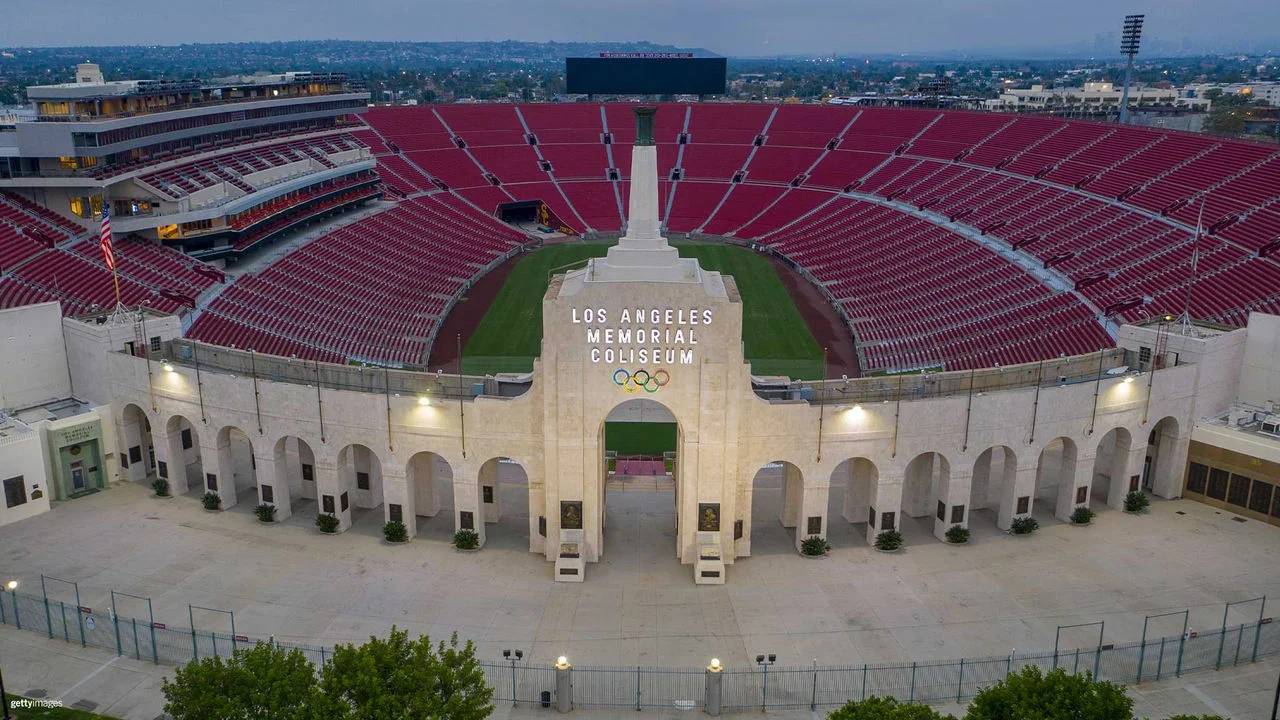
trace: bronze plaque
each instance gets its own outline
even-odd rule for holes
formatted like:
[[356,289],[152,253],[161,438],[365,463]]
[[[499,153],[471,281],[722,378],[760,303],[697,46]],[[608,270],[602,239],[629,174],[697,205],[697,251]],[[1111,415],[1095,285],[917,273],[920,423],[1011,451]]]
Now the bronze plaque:
[[574,529],[579,530],[583,529],[582,506],[582,501],[561,501],[561,514],[560,525],[561,529]]
[[698,510],[698,531],[703,532],[718,532],[720,529],[720,503],[699,503]]
[[474,513],[471,511],[459,511],[459,521],[460,529],[473,530],[475,529],[474,518]]
[[807,534],[811,536],[816,535],[821,535],[822,529],[822,516],[811,516],[807,518]]

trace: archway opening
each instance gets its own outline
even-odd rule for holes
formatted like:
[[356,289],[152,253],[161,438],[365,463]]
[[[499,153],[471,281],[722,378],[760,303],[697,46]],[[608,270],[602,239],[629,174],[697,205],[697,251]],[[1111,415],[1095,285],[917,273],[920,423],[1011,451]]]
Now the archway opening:
[[1148,437],[1147,452],[1142,474],[1141,489],[1168,497],[1176,496],[1182,485],[1183,461],[1184,453],[1180,453],[1177,444],[1179,429],[1178,421],[1172,417],[1165,417],[1154,425]]
[[381,462],[376,452],[367,446],[359,443],[345,446],[339,451],[337,464],[339,493],[337,513],[350,512],[351,530],[364,534],[380,536],[384,513],[376,511],[383,503],[383,483]]
[[1105,507],[1122,508],[1124,498],[1131,486],[1131,477],[1137,474],[1136,466],[1131,467],[1131,456],[1133,452],[1133,441],[1131,433],[1123,427],[1117,427],[1104,434],[1100,440],[1096,450],[1089,492],[1090,506],[1095,512]]
[[858,457],[844,460],[833,469],[830,481],[830,490],[828,500],[828,518],[842,517],[845,522],[829,522],[828,541],[835,547],[867,544],[869,513],[879,478],[878,467],[867,458]]
[[[791,554],[796,553],[797,533],[804,533],[808,528],[801,527],[804,485],[802,471],[795,465],[787,461],[777,460],[765,464],[755,474],[752,481],[750,503],[738,505],[750,511],[744,519],[747,526],[742,534],[750,540],[745,549],[739,551],[739,557],[745,554],[752,556]],[[816,534],[826,536],[820,527]]]
[[257,504],[258,487],[255,458],[252,442],[247,433],[234,426],[225,426],[217,434],[217,472],[210,472],[206,468],[205,481],[205,491],[219,494],[222,509],[228,509],[245,502],[250,509]]
[[681,554],[679,518],[682,499],[678,450],[681,437],[681,429],[673,413],[663,403],[647,398],[633,398],[616,405],[601,423],[599,440],[602,450],[600,468],[602,482],[597,484],[600,536],[598,552],[602,558],[606,546],[617,549],[610,561],[630,564],[638,570],[655,558]]
[[125,479],[133,482],[148,483],[156,471],[156,461],[151,424],[145,412],[135,404],[128,404],[123,408],[120,432],[120,442],[122,446],[120,450],[121,466]]
[[203,494],[203,471],[200,440],[195,426],[186,418],[177,414],[169,418],[166,424],[166,432],[168,448],[168,458],[164,470],[171,485],[170,492],[175,495],[192,493]]
[[526,470],[519,462],[505,457],[495,457],[485,462],[481,467],[478,475],[484,519],[485,521],[485,548],[531,549],[530,542],[531,533],[538,530],[530,527],[530,486]]
[[[912,459],[907,465],[904,476],[901,507],[902,521],[899,528],[908,544],[925,541],[930,538],[945,539],[945,531],[953,524],[965,526],[965,507],[967,498],[952,503],[953,491],[949,460],[938,452],[925,452]],[[960,519],[952,523],[953,516]]]
[[313,522],[316,512],[317,484],[314,452],[306,441],[294,436],[283,436],[276,442],[273,450],[274,478],[262,477],[259,489],[260,502],[273,505],[277,508],[276,521],[282,522],[297,514],[308,523]]
[[[995,446],[984,451],[978,456],[973,469],[970,494],[970,511],[1000,529],[1008,529],[1013,516],[1029,514],[1031,510],[1031,496],[1014,497],[1017,471],[1017,456],[1009,446]],[[969,528],[974,529],[975,523],[971,522]]]
[[408,492],[404,505],[392,504],[387,505],[387,520],[399,520],[405,523],[410,535],[449,543],[455,531],[453,471],[449,463],[440,455],[427,451],[415,453],[409,460],[406,467],[406,477]]
[[[1089,503],[1089,482],[1077,482],[1078,473],[1077,444],[1069,438],[1059,436],[1047,444],[1039,455],[1035,480],[1035,505],[1039,508],[1052,509],[1052,516],[1063,522],[1069,522],[1072,513],[1076,507],[1087,507]],[[1047,520],[1050,515],[1046,510],[1038,520]]]

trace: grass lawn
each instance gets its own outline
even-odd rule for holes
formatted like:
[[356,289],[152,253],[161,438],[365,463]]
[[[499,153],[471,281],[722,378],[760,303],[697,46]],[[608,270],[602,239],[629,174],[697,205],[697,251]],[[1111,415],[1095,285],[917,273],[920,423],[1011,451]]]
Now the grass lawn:
[[[822,352],[769,260],[744,248],[714,243],[672,242],[683,257],[697,257],[703,268],[735,277],[743,302],[743,329],[745,352],[755,374],[777,374],[799,379],[822,378]],[[544,248],[520,259],[463,351],[463,372],[471,375],[501,372],[528,372],[540,350],[542,331],[542,299],[552,273],[580,266],[587,258],[604,256],[613,241],[556,245]]]
[[17,720],[39,719],[58,720],[116,720],[110,717],[68,708],[44,708],[40,707],[24,708],[13,706],[14,701],[20,700],[19,696],[7,695],[10,706],[10,715]]
[[629,422],[606,422],[605,427],[605,449],[615,451],[620,455],[649,455],[658,456],[667,451],[676,451],[677,427],[675,423]]

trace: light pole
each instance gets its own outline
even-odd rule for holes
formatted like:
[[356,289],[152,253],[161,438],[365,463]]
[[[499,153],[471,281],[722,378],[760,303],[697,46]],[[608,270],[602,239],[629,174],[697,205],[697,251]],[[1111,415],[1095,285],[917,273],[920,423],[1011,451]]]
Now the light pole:
[[1126,15],[1123,27],[1121,48],[1122,54],[1127,56],[1127,61],[1121,101],[1119,124],[1126,124],[1128,120],[1128,101],[1129,89],[1135,57],[1139,51],[1141,33],[1145,15],[1141,14]]
[[512,650],[510,649],[503,649],[503,657],[509,661],[511,665],[512,681],[512,706],[515,707],[517,703],[517,697],[516,662],[523,659],[523,651],[519,649]]
[[763,670],[762,703],[761,709],[763,713],[767,711],[767,677],[768,667],[772,665],[776,662],[776,654],[758,654],[756,657],[757,664],[761,666]]
[[[0,666],[0,712],[2,712],[3,720],[11,720],[8,701],[4,686],[3,677],[2,666]],[[15,623],[17,620],[17,611],[16,596],[15,592],[18,585],[17,580],[11,580],[6,583],[4,587],[9,593],[13,595],[15,612]]]
[[[9,591],[13,604],[15,627],[21,630],[21,625],[16,594],[16,589],[19,584],[17,580],[8,580],[2,589]],[[3,619],[3,605],[0,601],[0,619]]]

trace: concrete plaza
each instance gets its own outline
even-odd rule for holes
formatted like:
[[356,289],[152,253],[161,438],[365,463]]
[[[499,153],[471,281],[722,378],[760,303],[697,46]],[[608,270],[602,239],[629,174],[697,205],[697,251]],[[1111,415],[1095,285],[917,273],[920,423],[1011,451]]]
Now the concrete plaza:
[[[673,492],[654,479],[609,483],[605,559],[587,567],[585,584],[553,583],[551,564],[527,550],[526,486],[517,471],[501,477],[502,520],[489,528],[488,544],[478,553],[460,553],[451,548],[452,512],[421,522],[418,538],[403,547],[381,543],[382,509],[358,511],[350,532],[322,537],[311,524],[316,510],[299,505],[286,523],[264,526],[253,517],[251,497],[225,513],[206,513],[195,498],[154,499],[146,488],[125,483],[93,496],[60,504],[49,514],[0,529],[0,579],[17,578],[23,592],[38,594],[41,573],[79,582],[82,606],[106,607],[110,588],[154,599],[156,619],[174,628],[188,625],[188,604],[234,611],[238,634],[314,645],[361,641],[397,625],[413,633],[474,639],[483,658],[498,659],[503,648],[521,648],[529,660],[546,662],[565,654],[577,665],[703,666],[713,655],[729,666],[750,665],[756,653],[777,653],[779,665],[892,662],[982,656],[1051,650],[1057,625],[1105,620],[1105,642],[1124,643],[1140,639],[1144,615],[1189,608],[1191,628],[1209,630],[1221,626],[1224,603],[1265,595],[1280,597],[1280,531],[1257,522],[1236,522],[1231,515],[1192,501],[1155,501],[1149,514],[1133,516],[1095,505],[1100,514],[1090,527],[1070,527],[1037,510],[1042,530],[1026,538],[998,532],[988,512],[973,513],[971,544],[951,547],[932,538],[929,518],[905,520],[906,551],[880,554],[865,544],[863,527],[838,520],[840,492],[832,491],[831,556],[804,559],[794,552],[791,532],[777,523],[780,488],[767,477],[756,480],[754,555],[730,566],[725,586],[699,586],[675,557]],[[1062,648],[1091,647],[1097,638],[1087,630],[1063,633]],[[206,631],[228,631],[225,618],[197,613],[196,625]],[[1178,634],[1180,617],[1152,625],[1151,636]],[[1233,612],[1229,624],[1248,622],[1257,614],[1257,603]],[[70,602],[69,590],[51,585],[51,597]],[[120,605],[121,616],[140,615],[142,608]]]

